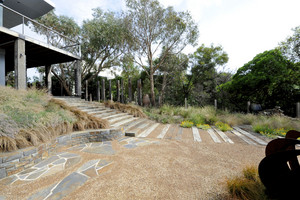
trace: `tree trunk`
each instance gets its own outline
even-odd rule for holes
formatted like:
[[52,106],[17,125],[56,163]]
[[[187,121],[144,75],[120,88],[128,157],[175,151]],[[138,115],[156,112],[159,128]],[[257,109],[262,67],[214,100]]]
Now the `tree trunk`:
[[155,99],[154,86],[153,69],[151,69],[150,72],[150,90],[151,102],[152,106],[155,106]]
[[66,92],[68,96],[72,96],[72,95],[71,91],[70,91],[65,79],[65,77],[60,78],[55,72],[54,70],[51,70],[52,72],[63,86],[63,87]]
[[159,100],[160,98],[159,106],[163,106],[162,105],[164,101],[164,96],[167,83],[167,74],[168,73],[164,72],[163,77],[162,89],[161,90],[160,96]]

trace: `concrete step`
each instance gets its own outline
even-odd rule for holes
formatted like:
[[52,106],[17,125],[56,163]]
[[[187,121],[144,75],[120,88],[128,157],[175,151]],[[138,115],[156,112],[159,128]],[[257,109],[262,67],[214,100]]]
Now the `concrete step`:
[[133,121],[137,120],[138,118],[133,117],[131,118],[122,120],[118,122],[116,122],[111,124],[112,127],[118,127],[126,124]]
[[148,120],[144,118],[140,118],[132,122],[130,122],[130,123],[125,125],[124,128],[125,132],[127,130],[129,130],[139,125],[140,124],[141,124],[147,121]]
[[117,113],[119,113],[117,111],[113,110],[112,110],[108,112],[104,112],[100,114],[97,114],[93,115],[100,118],[105,117],[116,114]]
[[117,122],[123,119],[126,119],[134,117],[132,115],[128,115],[126,112],[126,114],[121,116],[112,118],[111,120],[111,117],[108,121],[111,123]]
[[112,118],[121,117],[119,116],[129,115],[126,113],[118,113],[104,117],[102,117],[102,119],[106,119],[110,120]]

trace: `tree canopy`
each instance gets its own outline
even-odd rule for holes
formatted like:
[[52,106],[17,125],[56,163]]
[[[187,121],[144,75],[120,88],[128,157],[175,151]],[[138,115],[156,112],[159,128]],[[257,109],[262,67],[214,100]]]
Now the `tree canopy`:
[[284,55],[291,61],[295,63],[300,62],[300,26],[297,27],[293,29],[294,32],[292,36],[286,37],[288,38],[284,41],[280,43],[280,48]]
[[82,27],[82,59],[84,60],[82,74],[84,79],[88,79],[89,80],[98,76],[101,71],[106,68],[109,68],[117,64],[118,64],[119,58],[122,54],[125,47],[127,43],[128,30],[124,23],[123,17],[113,12],[104,12],[99,8],[95,8],[93,15],[93,19],[84,21]]
[[184,86],[185,96],[189,97],[192,91],[192,97],[194,103],[198,102],[199,105],[203,105],[209,102],[213,102],[216,97],[216,89],[217,85],[223,83],[219,73],[218,74],[217,68],[224,67],[228,60],[228,54],[224,51],[221,45],[214,46],[212,43],[210,46],[205,46],[203,43],[190,57],[190,65],[191,75],[187,76],[188,80]]
[[288,113],[290,108],[300,97],[299,82],[300,75],[299,77],[300,70],[299,66],[292,63],[283,56],[280,50],[274,49],[275,50],[266,51],[254,57],[252,61],[249,62],[239,69],[236,74],[232,77],[232,80],[220,86],[220,88],[228,92],[229,97],[234,103],[238,107],[242,110],[245,110],[247,101],[261,104],[265,108],[272,108],[275,106],[281,106]]
[[[191,16],[188,12],[176,12],[173,7],[163,8],[157,0],[127,0],[128,13],[127,18],[130,31],[132,35],[132,47],[131,52],[136,63],[145,70],[149,77],[151,90],[150,91],[152,105],[155,105],[154,81],[153,76],[157,69],[159,69],[164,63],[169,53],[180,53],[188,44],[195,45],[198,38],[198,29]],[[164,54],[160,56],[160,61],[154,64],[154,60],[162,53]]]

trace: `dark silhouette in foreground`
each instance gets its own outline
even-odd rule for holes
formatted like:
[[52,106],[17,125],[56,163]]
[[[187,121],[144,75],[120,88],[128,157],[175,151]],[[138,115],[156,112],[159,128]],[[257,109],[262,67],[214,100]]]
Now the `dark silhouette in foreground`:
[[296,139],[300,137],[300,132],[294,130],[288,131],[285,138],[280,138],[270,141],[266,147],[266,157],[260,162],[258,170],[259,170],[259,175],[262,182],[265,185],[267,194],[272,198],[281,199],[299,199],[300,197],[299,191],[300,187],[300,166],[298,161],[297,156],[300,155],[300,150],[296,150],[295,146],[300,143],[300,141]]

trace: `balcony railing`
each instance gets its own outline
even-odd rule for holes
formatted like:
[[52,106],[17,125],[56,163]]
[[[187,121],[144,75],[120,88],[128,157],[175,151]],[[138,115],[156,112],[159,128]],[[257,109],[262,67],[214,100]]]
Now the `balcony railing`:
[[[46,26],[8,7],[0,3],[0,5],[3,9],[3,15],[5,12],[5,16],[9,16],[8,19],[3,18],[3,27],[4,27],[32,38],[39,41],[66,51],[76,56],[81,57],[81,50],[80,43]],[[40,31],[34,31],[38,29]]]

